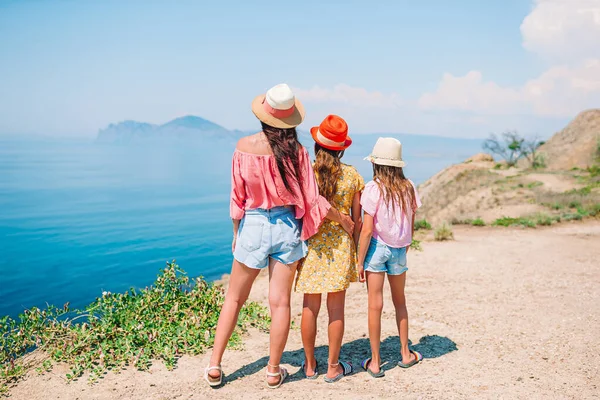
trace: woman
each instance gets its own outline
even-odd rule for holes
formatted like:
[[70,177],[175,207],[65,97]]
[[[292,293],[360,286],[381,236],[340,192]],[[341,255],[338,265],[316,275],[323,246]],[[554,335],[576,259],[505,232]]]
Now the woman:
[[328,383],[334,383],[352,372],[352,365],[339,359],[344,329],[344,315],[346,290],[352,282],[357,282],[356,257],[356,243],[360,232],[361,216],[360,195],[364,187],[364,180],[354,167],[340,162],[345,150],[351,145],[352,141],[348,136],[348,126],[340,116],[330,115],[318,126],[310,129],[315,143],[316,160],[313,167],[318,185],[319,193],[342,213],[351,214],[355,225],[354,235],[347,235],[337,223],[327,222],[322,225],[318,233],[308,240],[308,254],[298,271],[295,290],[304,294],[301,330],[305,354],[305,360],[302,366],[305,376],[309,379],[316,379],[318,375],[314,349],[317,330],[317,319],[321,304],[321,294],[327,294],[329,352],[328,368],[324,380]]
[[287,85],[281,84],[270,89],[266,94],[256,97],[252,104],[252,111],[262,124],[262,132],[240,139],[233,156],[232,183],[230,214],[233,221],[233,242],[232,247],[234,258],[228,288],[218,322],[213,350],[209,365],[205,371],[205,378],[211,387],[219,386],[222,382],[223,374],[220,364],[228,341],[236,325],[239,313],[250,292],[253,283],[262,268],[269,267],[269,302],[271,314],[270,353],[267,368],[267,384],[269,388],[279,388],[288,375],[287,371],[279,365],[289,332],[290,322],[290,297],[293,280],[299,260],[306,256],[307,248],[304,241],[316,233],[325,217],[338,222],[348,231],[352,233],[354,224],[350,218],[333,209],[325,199],[319,196],[317,186],[307,150],[299,144],[295,128],[304,119],[304,109]]

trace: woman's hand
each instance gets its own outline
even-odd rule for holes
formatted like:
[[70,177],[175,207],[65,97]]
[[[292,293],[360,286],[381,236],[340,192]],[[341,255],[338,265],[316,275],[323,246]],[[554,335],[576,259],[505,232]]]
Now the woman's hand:
[[340,224],[345,231],[351,236],[349,237],[353,237],[354,231],[354,226],[355,224],[351,217],[347,215],[343,214],[340,213]]
[[232,253],[234,253],[236,245],[237,235],[238,234],[234,234],[232,244]]
[[361,282],[361,283],[366,281],[365,273],[364,269],[364,265],[358,265],[358,268],[359,282]]

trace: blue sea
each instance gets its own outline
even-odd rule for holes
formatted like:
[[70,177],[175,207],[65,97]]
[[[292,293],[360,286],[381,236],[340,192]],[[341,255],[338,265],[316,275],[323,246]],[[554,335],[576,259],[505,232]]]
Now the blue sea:
[[[231,268],[231,223],[229,216],[230,161],[234,145],[232,141],[208,141],[200,143],[113,145],[99,144],[92,140],[38,138],[34,139],[0,138],[0,315],[16,316],[26,308],[70,302],[73,307],[83,307],[105,291],[120,292],[132,287],[144,287],[151,284],[166,261],[174,259],[192,276],[201,275],[210,280],[218,279]],[[407,176],[420,184],[444,167],[463,160],[481,150],[480,141],[411,135],[397,135],[404,144]],[[377,139],[377,135],[356,135],[343,161],[357,167],[367,181],[372,177],[371,164],[363,160]],[[303,143],[313,146],[304,136]]]

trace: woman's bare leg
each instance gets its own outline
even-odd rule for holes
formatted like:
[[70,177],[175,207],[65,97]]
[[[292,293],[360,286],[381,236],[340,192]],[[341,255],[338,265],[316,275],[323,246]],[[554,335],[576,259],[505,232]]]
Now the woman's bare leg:
[[316,365],[315,352],[315,345],[317,330],[317,318],[320,310],[321,302],[321,294],[305,294],[303,301],[303,309],[301,323],[301,333],[306,362],[306,375],[311,376],[315,374]]
[[[268,365],[267,370],[274,373],[279,372],[279,366],[289,333],[291,317],[290,310],[290,298],[292,286],[295,275],[298,262],[288,265],[283,264],[270,258],[269,269],[269,302],[271,313],[270,344],[270,358],[268,363],[277,367],[273,368]],[[279,381],[279,377],[268,377],[269,384],[275,384]]]
[[[220,313],[215,336],[215,340],[209,366],[217,366],[221,364],[222,357],[230,338],[237,323],[239,313],[241,308],[247,299],[254,281],[261,270],[250,268],[239,262],[234,260],[230,277],[229,284],[223,305]],[[210,370],[209,375],[214,378],[218,378],[220,373],[216,370]]]
[[402,363],[407,364],[414,361],[415,357],[409,350],[408,341],[408,333],[409,329],[408,322],[408,317],[404,289],[405,289],[406,273],[399,275],[388,275],[391,290],[392,298],[395,309],[396,319],[400,340]]
[[343,368],[339,364],[339,358],[344,332],[344,319],[345,299],[346,291],[328,293],[327,298],[327,304],[329,319],[328,331],[329,347],[329,356],[327,377],[333,378],[343,372]]
[[366,277],[368,288],[368,324],[369,336],[371,347],[371,363],[369,364],[369,368],[372,372],[377,373],[380,371],[381,364],[380,347],[381,325],[381,317],[383,306],[383,289],[385,277],[385,273],[377,273],[366,271]]

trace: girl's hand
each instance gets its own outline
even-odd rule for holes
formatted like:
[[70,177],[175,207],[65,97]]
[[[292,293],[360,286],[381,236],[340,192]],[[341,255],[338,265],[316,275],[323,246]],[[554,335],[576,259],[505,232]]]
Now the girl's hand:
[[234,253],[236,245],[237,235],[238,234],[234,234],[232,244],[232,253]]
[[351,217],[347,215],[343,214],[340,213],[340,223],[343,229],[352,237],[353,237],[354,231],[354,225],[355,225]]
[[365,273],[364,269],[364,265],[360,265],[358,266],[359,282],[361,282],[362,283],[366,281]]

